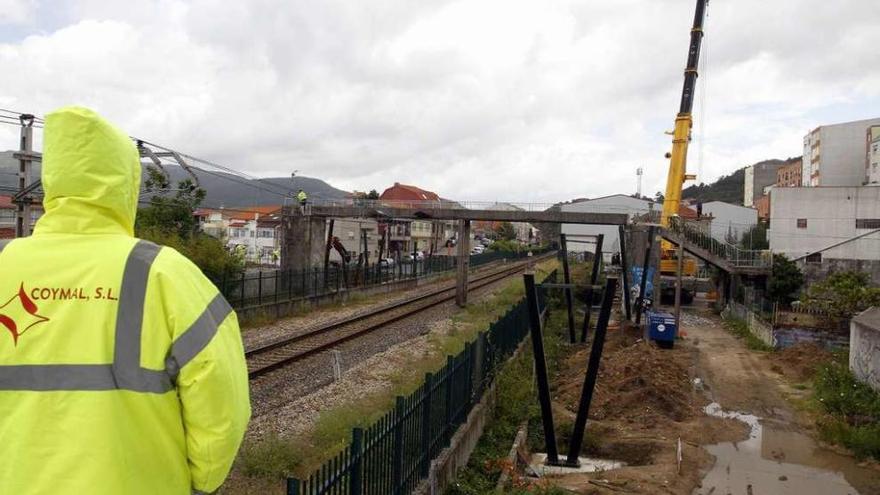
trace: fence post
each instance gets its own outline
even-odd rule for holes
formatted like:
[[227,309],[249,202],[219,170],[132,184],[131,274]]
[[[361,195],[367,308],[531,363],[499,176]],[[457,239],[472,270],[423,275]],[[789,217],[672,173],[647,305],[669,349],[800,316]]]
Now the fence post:
[[421,460],[420,469],[420,478],[427,478],[429,474],[430,463],[433,457],[431,451],[432,449],[431,428],[432,391],[433,385],[433,374],[429,372],[425,376],[425,381],[422,408],[422,423],[421,427],[422,433],[421,451],[423,456]]
[[403,479],[404,429],[404,417],[405,413],[404,400],[403,396],[397,396],[395,408],[393,461],[392,470],[392,491],[395,495],[400,494],[403,483]]
[[245,270],[243,270],[242,273],[241,277],[240,300],[240,306],[244,306],[245,296]]
[[447,370],[445,378],[446,385],[445,394],[445,415],[443,435],[444,439],[444,446],[448,445],[451,439],[452,409],[453,411],[452,400],[452,393],[454,370],[454,357],[448,354],[446,366]]
[[313,271],[313,294],[316,298],[318,295],[318,268],[314,266]]
[[301,495],[301,481],[296,478],[291,478],[287,477],[287,495]]
[[258,270],[258,305],[262,305],[262,270]]
[[352,433],[352,440],[350,454],[349,495],[361,495],[362,491],[363,446],[363,434],[364,430],[361,428],[353,428]]

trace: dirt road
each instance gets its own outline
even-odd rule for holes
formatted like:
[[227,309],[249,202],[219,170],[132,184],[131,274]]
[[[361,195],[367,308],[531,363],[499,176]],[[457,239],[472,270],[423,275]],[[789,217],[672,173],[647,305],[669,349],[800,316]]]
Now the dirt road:
[[750,351],[738,340],[724,329],[717,318],[705,312],[695,318],[697,325],[685,326],[691,345],[699,351],[697,372],[706,383],[706,393],[712,401],[721,406],[711,409],[714,414],[737,418],[750,426],[749,438],[737,443],[724,443],[706,447],[717,458],[696,494],[783,494],[812,495],[851,494],[873,495],[880,494],[880,471],[860,464],[856,459],[822,447],[813,440],[811,426],[792,406],[786,397],[800,397],[804,392],[791,388],[778,372],[774,354]]
[[[585,455],[626,461],[629,466],[600,473],[568,475],[557,479],[559,485],[577,493],[598,494],[631,493],[665,493],[685,495],[827,495],[844,494],[880,495],[880,470],[818,445],[811,436],[810,425],[803,414],[798,414],[787,398],[803,396],[804,392],[791,387],[780,373],[777,355],[752,351],[724,328],[721,319],[706,309],[690,309],[683,316],[682,327],[685,335],[672,350],[661,350],[638,339],[639,333],[609,334],[588,430],[595,446],[589,447]],[[576,405],[587,349],[572,355],[557,383],[561,418]],[[683,459],[679,470],[676,448],[678,437],[682,439]]]

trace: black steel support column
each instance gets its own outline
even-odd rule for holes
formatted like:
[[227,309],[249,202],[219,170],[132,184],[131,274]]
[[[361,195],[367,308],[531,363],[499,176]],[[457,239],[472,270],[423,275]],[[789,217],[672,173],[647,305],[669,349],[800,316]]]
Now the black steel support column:
[[548,465],[559,465],[559,461],[557,449],[548,379],[542,335],[540,312],[533,273],[525,273],[524,278],[525,290],[527,298],[531,339],[532,343],[538,392],[538,397],[541,409],[543,427],[545,436]]
[[[567,305],[569,337],[571,343],[575,343],[575,324],[573,306],[573,296],[571,287],[565,287],[564,292]],[[571,280],[569,266],[566,235],[563,232],[560,236],[560,244],[563,268],[564,282],[566,285],[571,284]]]
[[584,323],[582,328],[581,337],[581,343],[586,342],[590,324],[592,306],[594,298],[594,292],[593,287],[597,284],[599,271],[600,266],[602,262],[602,253],[604,238],[604,234],[598,234],[597,241],[593,261],[591,276],[589,286],[586,295],[586,306]]
[[629,276],[629,272],[627,262],[627,256],[625,236],[625,229],[623,225],[620,225],[618,229],[620,253],[620,258],[622,275],[622,287],[626,318],[628,320],[632,320],[630,295]]
[[640,288],[638,300],[636,302],[636,325],[640,324],[644,301],[647,299],[645,294],[647,286],[648,272],[653,244],[654,242],[655,226],[650,226],[648,231],[647,246],[645,250],[645,255],[642,268],[642,273],[640,283]]
[[583,384],[578,410],[570,443],[566,466],[579,466],[579,456],[583,442],[589,410],[597,379],[601,357],[603,352],[606,333],[618,281],[616,277],[608,277],[605,286],[605,290],[596,328],[585,378]]

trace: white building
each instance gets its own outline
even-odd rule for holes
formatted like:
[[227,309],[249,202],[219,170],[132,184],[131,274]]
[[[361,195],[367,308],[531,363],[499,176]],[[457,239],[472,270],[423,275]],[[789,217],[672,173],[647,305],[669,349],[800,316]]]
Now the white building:
[[865,173],[865,185],[880,186],[880,125],[875,125],[868,129],[866,135],[866,150]]
[[705,216],[711,216],[712,218],[710,225],[711,236],[716,239],[723,242],[727,240],[731,236],[738,241],[742,236],[745,233],[757,224],[757,210],[719,201],[710,201],[702,204],[702,214]]
[[[652,211],[659,211],[663,208],[659,205],[655,205],[652,201],[633,197],[622,194],[618,194],[585,201],[562,205],[561,210],[567,212],[612,213],[626,214],[630,216],[644,215]],[[603,253],[607,254],[606,259],[610,260],[611,253],[618,252],[620,247],[617,225],[610,225],[562,224],[560,232],[569,236],[568,249],[572,251],[594,251],[595,246],[591,240],[586,245],[580,242],[573,242],[585,240],[577,237],[587,235],[593,236],[603,234]]]
[[802,185],[806,187],[813,186],[859,186],[865,184],[865,133],[871,126],[880,125],[880,118],[871,119],[823,126],[817,128],[804,137],[804,147],[802,167]]
[[821,262],[827,260],[880,260],[880,232],[853,240],[857,236],[880,228],[880,187],[811,187],[807,188],[775,188],[772,192],[769,236],[770,247],[774,253],[780,253],[795,259],[814,253],[818,253],[806,258],[807,262]]

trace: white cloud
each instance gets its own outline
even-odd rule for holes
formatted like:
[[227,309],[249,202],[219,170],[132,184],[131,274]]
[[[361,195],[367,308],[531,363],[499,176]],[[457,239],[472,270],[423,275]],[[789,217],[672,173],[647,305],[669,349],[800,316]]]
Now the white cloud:
[[[414,183],[452,198],[533,201],[552,201],[635,190],[635,167],[645,166],[645,192],[663,189],[670,130],[677,108],[694,2],[679,0],[625,0],[603,3],[591,2],[490,0],[353,2],[173,0],[131,3],[88,0],[74,3],[67,26],[43,31],[38,22],[31,36],[0,46],[0,64],[18,69],[0,84],[0,106],[41,113],[71,102],[92,106],[134,134],[260,175],[287,175],[293,168],[348,189],[382,189],[396,181]],[[706,120],[697,119],[689,167],[708,181],[757,160],[799,154],[802,134],[817,125],[828,107],[856,108],[880,97],[879,3],[854,0],[782,2],[711,2],[707,31],[708,66],[696,99],[706,101]],[[0,126],[0,147],[14,147],[16,130]]]
[[35,10],[36,0],[0,0],[0,27],[4,24],[23,24],[32,22]]

